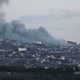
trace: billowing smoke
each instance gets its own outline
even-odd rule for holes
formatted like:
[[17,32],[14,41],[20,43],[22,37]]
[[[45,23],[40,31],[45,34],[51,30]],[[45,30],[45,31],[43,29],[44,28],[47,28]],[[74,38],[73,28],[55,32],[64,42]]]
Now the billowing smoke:
[[8,3],[9,0],[0,0],[0,6],[5,3]]
[[[0,11],[0,38],[4,38],[18,40],[24,42],[31,42],[31,43],[40,41],[41,42],[53,44],[60,44],[63,42],[61,41],[60,41],[54,38],[49,34],[45,28],[41,27],[37,29],[26,29],[26,26],[18,21],[16,20],[14,20],[9,23],[5,22],[5,21],[3,17],[3,13],[2,15]],[[7,0],[0,0],[0,7],[3,3],[7,3],[9,1]]]

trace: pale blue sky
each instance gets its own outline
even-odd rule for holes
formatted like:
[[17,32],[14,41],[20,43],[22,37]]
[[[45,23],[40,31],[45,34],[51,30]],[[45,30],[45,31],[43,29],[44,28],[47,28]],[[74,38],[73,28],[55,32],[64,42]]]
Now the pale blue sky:
[[58,38],[62,38],[66,40],[71,40],[80,42],[80,34],[79,36],[80,32],[80,0],[10,0],[9,5],[4,6],[3,9],[6,13],[6,17],[5,17],[7,21],[10,21],[14,19],[17,19],[24,23],[25,23],[27,28],[38,28],[39,26],[43,26],[48,30],[51,35],[56,37]]

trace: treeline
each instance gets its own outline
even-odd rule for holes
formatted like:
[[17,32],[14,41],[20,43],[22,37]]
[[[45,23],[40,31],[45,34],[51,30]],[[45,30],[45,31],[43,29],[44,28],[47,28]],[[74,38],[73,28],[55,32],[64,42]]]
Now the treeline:
[[52,74],[50,75],[55,74],[71,74],[75,72],[73,71],[80,71],[80,69],[77,67],[73,67],[69,66],[58,68],[50,68],[46,69],[41,67],[33,68],[26,68],[22,66],[0,66],[0,71],[5,72],[19,72],[26,73],[39,74]]

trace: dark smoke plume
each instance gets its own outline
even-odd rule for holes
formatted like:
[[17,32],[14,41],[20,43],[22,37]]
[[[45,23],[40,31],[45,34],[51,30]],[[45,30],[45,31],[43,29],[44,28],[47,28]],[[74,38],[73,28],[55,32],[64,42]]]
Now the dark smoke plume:
[[[31,43],[40,41],[40,42],[52,44],[61,44],[64,42],[59,40],[58,40],[54,38],[49,34],[45,28],[41,27],[37,29],[26,29],[26,26],[18,21],[16,20],[11,21],[11,23],[9,23],[5,22],[5,20],[2,13],[0,11],[0,38],[4,38],[18,40],[24,42],[31,42]],[[0,7],[3,3],[7,3],[9,1],[7,0],[0,0]]]
[[9,0],[0,0],[0,6],[5,3],[8,3]]

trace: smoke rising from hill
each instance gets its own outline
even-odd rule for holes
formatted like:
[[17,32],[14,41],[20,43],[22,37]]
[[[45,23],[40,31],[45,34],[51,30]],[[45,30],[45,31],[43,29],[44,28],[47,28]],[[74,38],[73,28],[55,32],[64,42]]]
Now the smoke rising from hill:
[[[11,21],[9,24],[7,21],[6,23],[3,15],[0,11],[0,37],[2,38],[13,39],[18,40],[24,42],[31,42],[31,43],[40,41],[45,43],[54,44],[61,44],[64,42],[59,40],[58,40],[52,37],[45,28],[41,27],[37,29],[26,29],[26,26],[18,21],[16,20]],[[1,6],[3,5],[1,4],[8,3],[8,0],[0,0],[0,6]]]

